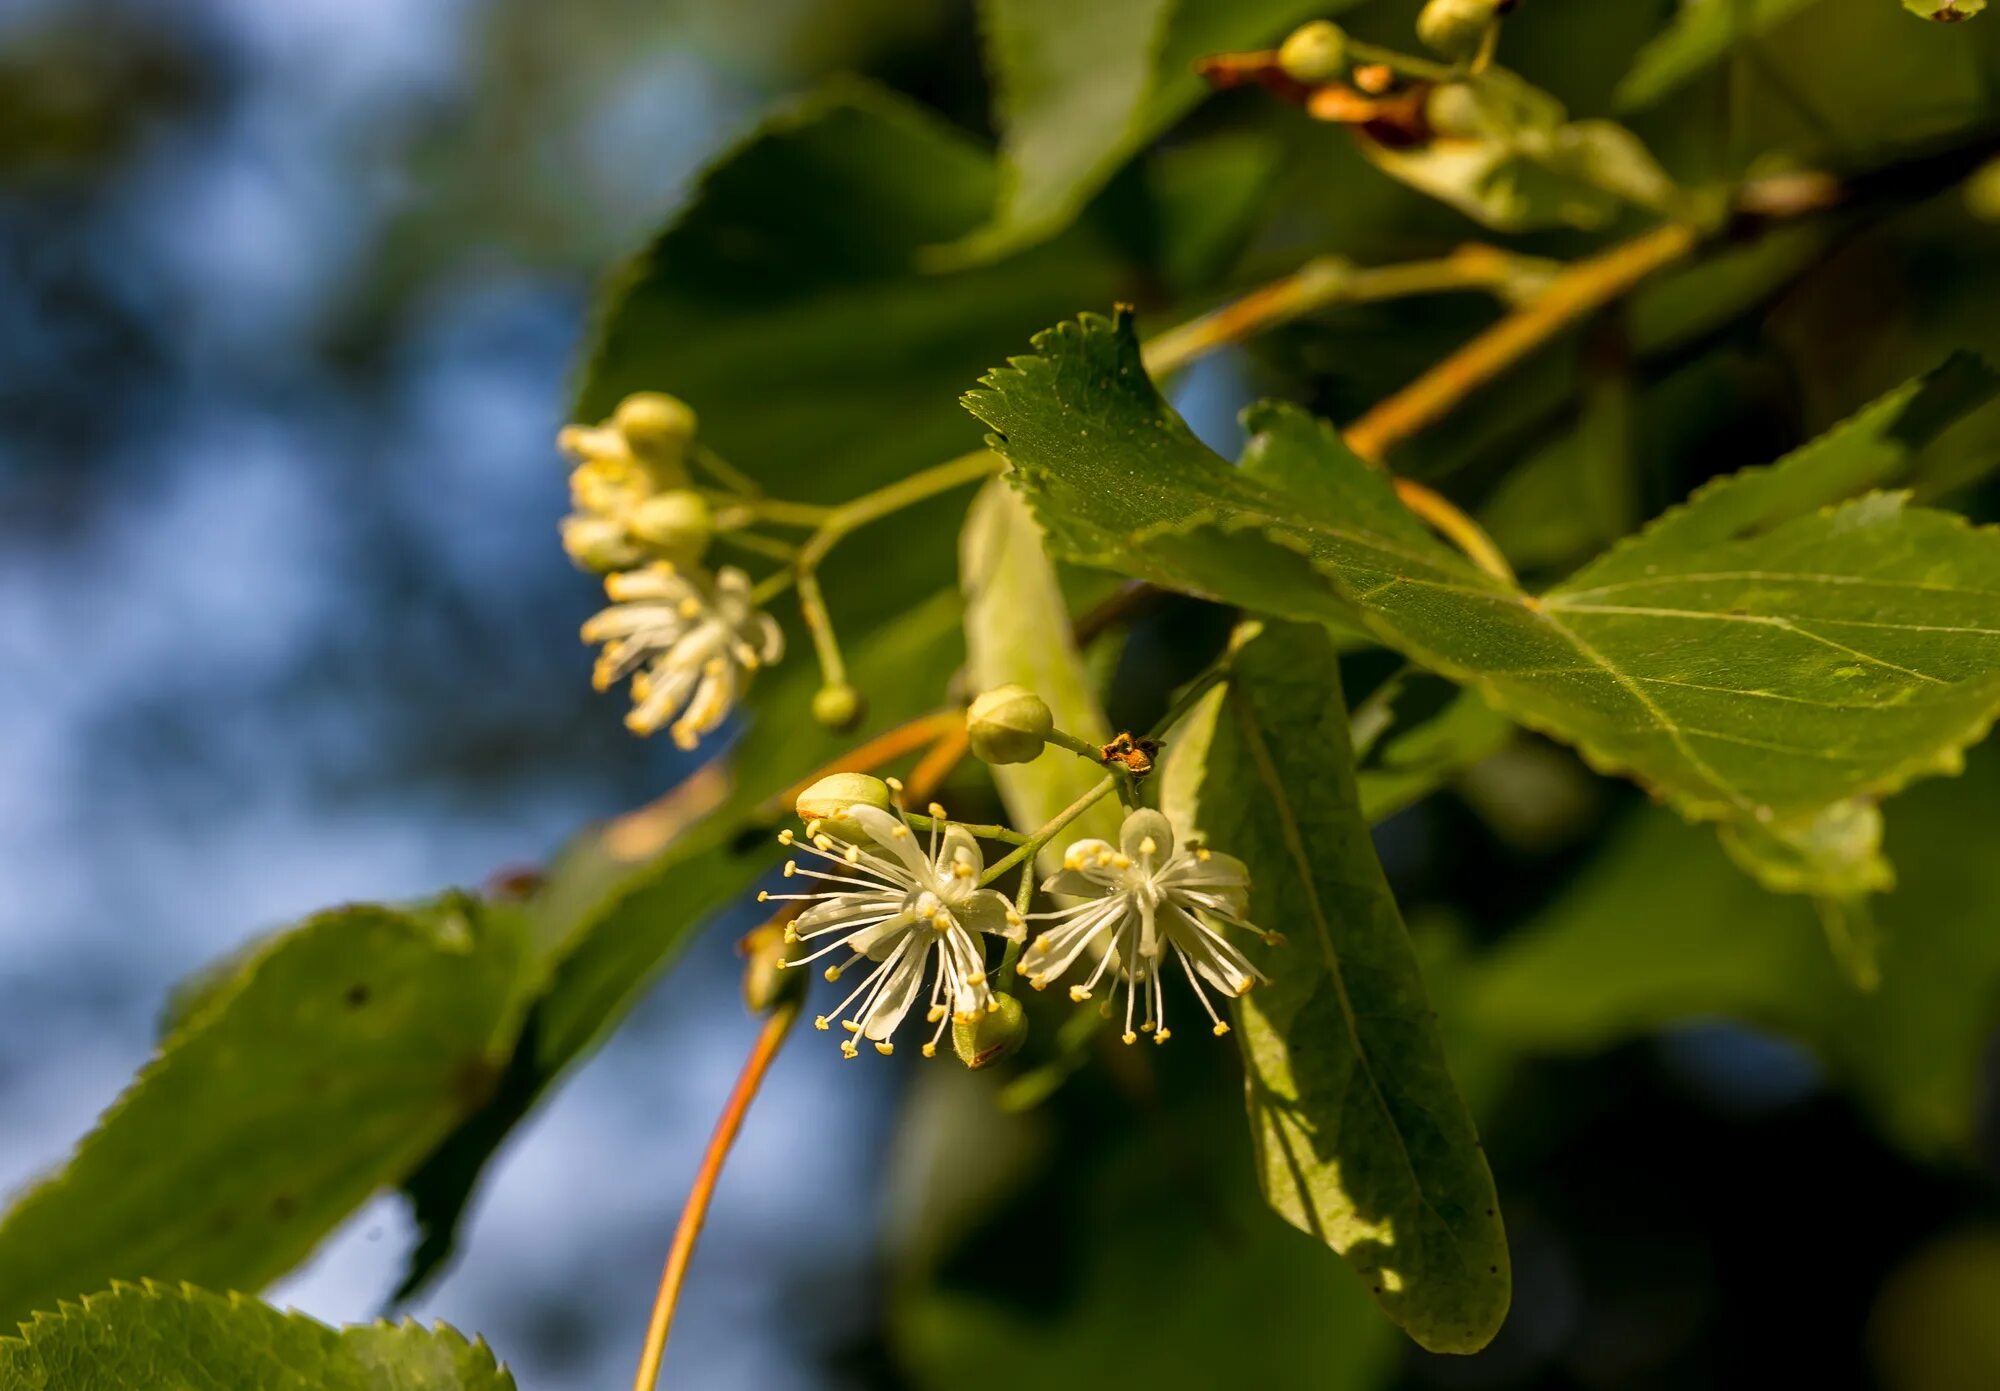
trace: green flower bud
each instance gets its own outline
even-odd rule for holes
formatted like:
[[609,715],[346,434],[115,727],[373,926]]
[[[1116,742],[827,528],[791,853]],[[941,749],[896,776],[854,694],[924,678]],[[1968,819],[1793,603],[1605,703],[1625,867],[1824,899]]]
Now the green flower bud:
[[1053,726],[1053,716],[1048,706],[1039,696],[1018,684],[1009,684],[987,691],[972,701],[967,714],[968,739],[973,754],[990,765],[1028,762],[1038,757]]
[[1435,136],[1447,138],[1472,139],[1488,135],[1486,117],[1478,97],[1466,83],[1454,82],[1439,85],[1431,90],[1425,101],[1425,120]]
[[844,682],[823,686],[814,695],[811,708],[814,720],[822,726],[834,730],[848,730],[858,722],[864,712],[865,702],[860,692],[850,684]]
[[996,992],[992,998],[993,1008],[969,1022],[954,1020],[952,1033],[954,1052],[971,1071],[983,1069],[1018,1051],[1028,1036],[1028,1026],[1020,1000],[1009,994]]
[[754,1015],[768,1013],[783,1003],[803,1001],[808,984],[807,972],[786,969],[788,953],[784,927],[779,922],[770,922],[755,928],[743,938],[739,948],[746,960],[742,986],[745,1004]]
[[1475,51],[1490,26],[1507,7],[1498,0],[1429,0],[1417,19],[1417,33],[1423,43],[1444,56],[1454,59],[1466,58]]
[[1990,223],[2000,222],[2000,158],[1986,163],[1964,183],[1964,197],[1969,211],[1979,220]]
[[633,543],[621,523],[613,519],[587,514],[572,514],[562,519],[560,527],[563,548],[575,564],[584,569],[597,573],[609,573],[634,567],[643,561],[643,554]]
[[660,551],[665,557],[681,565],[694,565],[705,552],[714,523],[708,504],[697,494],[684,488],[660,494],[640,502],[630,513],[629,529],[636,538]]
[[1919,16],[1939,22],[1950,23],[1970,18],[1986,8],[1987,0],[1903,0],[1904,7]]
[[865,834],[859,824],[846,816],[849,808],[859,805],[889,812],[892,806],[890,790],[882,779],[859,773],[836,773],[820,779],[807,788],[797,799],[795,810],[800,820],[810,826],[816,824],[829,835],[852,842],[860,841]]
[[678,398],[660,392],[638,392],[625,397],[614,412],[612,423],[636,453],[649,457],[679,457],[696,435],[697,418],[693,410]]
[[1287,37],[1279,49],[1278,62],[1284,73],[1295,81],[1309,85],[1318,85],[1331,82],[1343,76],[1347,69],[1347,36],[1340,26],[1330,21],[1320,20],[1301,26]]

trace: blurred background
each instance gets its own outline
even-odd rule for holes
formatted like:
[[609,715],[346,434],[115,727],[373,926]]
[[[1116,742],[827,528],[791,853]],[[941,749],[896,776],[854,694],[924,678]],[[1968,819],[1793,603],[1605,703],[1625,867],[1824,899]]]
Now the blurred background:
[[[555,544],[565,473],[551,446],[596,283],[679,206],[695,173],[774,99],[842,69],[865,71],[983,134],[986,99],[970,6],[945,0],[174,0],[0,0],[0,1116],[0,1185],[11,1189],[60,1159],[145,1058],[168,986],[257,931],[338,901],[413,896],[542,861],[578,824],[644,802],[686,771],[671,747],[626,736],[617,699],[592,697],[576,628],[597,594]],[[1709,854],[1550,747],[1523,741],[1382,831],[1384,856],[1428,954],[1496,1166],[1516,1251],[1516,1315],[1491,1352],[1455,1363],[1402,1350],[1325,1259],[1231,1192],[1155,1196],[1194,1236],[1152,1251],[1096,1232],[1090,1193],[1187,1105],[1229,1110],[1230,1060],[1195,1049],[1165,1064],[1185,1102],[1126,1118],[1130,1093],[1088,1076],[996,1139],[967,1080],[895,1066],[841,1070],[832,1050],[798,1045],[783,1058],[730,1167],[677,1325],[667,1384],[712,1389],[1019,1385],[1026,1365],[965,1359],[984,1340],[1046,1356],[1039,1385],[1216,1386],[1176,1336],[1255,1339],[1258,1307],[1302,1299],[1328,1344],[1288,1355],[1294,1386],[1670,1388],[1785,1383],[1951,1390],[2000,1384],[2000,1226],[1987,1055],[2000,979],[1993,760],[1918,806],[1893,852],[1974,945],[1933,967],[1893,1022],[1790,1009],[1764,986],[1827,969],[1790,905],[1768,910],[1782,945],[1743,943],[1768,902],[1731,880],[1709,897],[1602,910],[1560,886]],[[752,1027],[736,1001],[730,924],[719,924],[616,1037],[504,1151],[469,1220],[458,1266],[413,1309],[487,1335],[530,1391],[617,1385],[628,1375],[673,1217]],[[1952,198],[1831,248],[1808,245],[1730,325],[1678,342],[1614,408],[1636,412],[1649,512],[1711,472],[1765,459],[1951,348],[2000,338],[1994,233]],[[1182,405],[1215,437],[1254,387],[1348,415],[1466,335],[1487,305],[1352,310],[1192,375]],[[1993,43],[1978,35],[1969,66],[1906,65],[1870,35],[1791,26],[1774,40],[1807,90],[1767,105],[1767,125],[1820,143],[1989,116]],[[1550,503],[1571,480],[1574,432],[1530,416],[1534,381],[1422,457],[1476,499],[1517,560],[1556,567],[1598,539]],[[1379,260],[1476,235],[1476,228],[1332,156],[1297,169],[1283,235]],[[1509,61],[1592,112],[1670,4],[1536,0],[1509,31]],[[375,1317],[395,1284],[411,1233],[400,1204],[381,1199],[271,1294],[328,1321]],[[1049,1233],[943,1222],[890,1177],[910,1170],[1026,1173],[1077,1219]],[[1489,945],[1565,912],[1646,943],[1489,961]],[[1932,480],[1983,517],[1991,451],[1967,437]],[[1551,1018],[1536,974],[1621,987]],[[1679,172],[1701,161],[1679,128],[1646,131]],[[1378,4],[1356,23],[1407,36],[1411,4]],[[1203,121],[1278,121],[1246,93]],[[918,1122],[897,1128],[897,1100],[915,1085]],[[1215,1168],[1245,1168],[1227,1126]]]

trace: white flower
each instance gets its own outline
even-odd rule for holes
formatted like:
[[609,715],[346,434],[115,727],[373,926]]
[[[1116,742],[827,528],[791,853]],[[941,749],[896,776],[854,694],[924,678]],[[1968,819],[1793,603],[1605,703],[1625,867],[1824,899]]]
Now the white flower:
[[[1086,982],[1070,988],[1072,1000],[1087,1000],[1107,972],[1126,984],[1124,1041],[1130,1045],[1144,1031],[1163,1043],[1171,1034],[1164,1021],[1161,971],[1171,948],[1219,1036],[1229,1031],[1203,990],[1203,981],[1232,999],[1265,978],[1209,919],[1259,933],[1246,919],[1249,881],[1245,865],[1232,857],[1196,847],[1176,848],[1171,822],[1158,811],[1139,808],[1125,817],[1118,848],[1098,839],[1079,840],[1068,847],[1063,870],[1045,881],[1043,890],[1085,899],[1078,905],[1032,916],[1058,922],[1030,945],[1020,967],[1034,987],[1041,990],[1084,957],[1095,964]],[[1143,1020],[1134,1032],[1135,999],[1144,994]],[[1281,939],[1259,932],[1268,944]]]
[[633,707],[625,722],[636,734],[648,735],[675,716],[671,731],[675,744],[688,750],[723,722],[752,672],[782,656],[783,636],[775,620],[752,607],[750,579],[740,570],[724,567],[710,579],[698,573],[684,573],[663,560],[641,569],[606,576],[605,590],[614,603],[583,624],[582,640],[605,645],[593,673],[593,685],[602,692],[630,673]]
[[[882,1055],[894,1052],[890,1038],[915,1002],[927,974],[932,976],[926,1020],[938,1026],[922,1052],[931,1057],[949,1020],[973,1021],[998,1007],[986,978],[980,932],[1020,940],[1025,923],[1004,895],[978,886],[984,858],[975,838],[960,825],[943,825],[943,809],[933,805],[928,849],[921,847],[904,817],[858,803],[843,812],[862,830],[864,843],[850,843],[811,825],[810,846],[784,831],[780,842],[804,849],[843,872],[802,868],[796,859],[785,864],[786,877],[803,875],[837,887],[807,894],[760,894],[760,898],[813,903],[787,930],[791,941],[835,940],[786,965],[794,967],[844,949],[848,959],[825,969],[830,982],[861,960],[876,963],[863,981],[834,1011],[851,1037],[840,1045],[846,1057],[858,1055],[857,1038],[868,1038]],[[814,1020],[821,1030],[831,1027],[829,1015]]]

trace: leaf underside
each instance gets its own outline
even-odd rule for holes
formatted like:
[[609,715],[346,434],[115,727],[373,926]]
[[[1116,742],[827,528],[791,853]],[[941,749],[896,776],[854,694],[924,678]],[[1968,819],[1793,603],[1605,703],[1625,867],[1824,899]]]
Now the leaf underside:
[[1183,727],[1169,757],[1162,799],[1179,826],[1244,859],[1252,880],[1251,917],[1288,940],[1256,956],[1270,983],[1254,987],[1235,1006],[1253,1137],[1265,1197],[1282,1217],[1341,1252],[1391,1318],[1431,1351],[1471,1353],[1488,1343],[1506,1315],[1511,1291],[1508,1254],[1492,1179],[1471,1118],[1452,1080],[1412,946],[1374,850],[1358,796],[1336,652],[1323,631],[1306,625],[1274,624],[1239,642],[1226,686],[1209,697]]
[[496,1078],[519,1017],[526,945],[520,912],[453,896],[422,910],[354,908],[329,911],[269,943],[233,987],[184,1021],[61,1170],[22,1195],[0,1223],[0,1323],[123,1279],[187,1279],[214,1286],[256,1289],[303,1259],[338,1222],[379,1188],[401,1182],[434,1144],[482,1103]]

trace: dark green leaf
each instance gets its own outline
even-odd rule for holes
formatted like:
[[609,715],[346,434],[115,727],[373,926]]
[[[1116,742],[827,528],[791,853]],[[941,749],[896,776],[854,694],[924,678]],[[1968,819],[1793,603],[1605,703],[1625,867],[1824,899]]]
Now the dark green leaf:
[[998,259],[1061,230],[1119,167],[1185,113],[1203,94],[1192,63],[1206,53],[1272,42],[1303,19],[1341,11],[1355,0],[1104,0],[1088,5],[1059,0],[983,0],[980,11],[1001,139],[1002,182],[991,222],[950,245],[937,248],[933,263],[952,267]]
[[1809,1045],[1895,1139],[1922,1155],[1972,1155],[1991,1034],[2000,1021],[2000,935],[1993,932],[1991,906],[2000,896],[2000,859],[1966,849],[1965,828],[1984,825],[2000,795],[2000,750],[1988,745],[1974,755],[1963,778],[1924,784],[1898,800],[1888,821],[1887,845],[1898,866],[1898,887],[1872,904],[1882,932],[1879,989],[1857,992],[1829,956],[1813,905],[1767,894],[1732,866],[1711,838],[1650,809],[1635,816],[1579,880],[1539,918],[1476,965],[1465,996],[1470,1019],[1495,1042],[1548,1053],[1595,1052],[1633,1034],[1688,1020],[1730,1016],[1778,1031]]
[[363,906],[331,911],[268,943],[231,992],[190,1016],[59,1172],[23,1194],[0,1224],[0,1319],[18,1317],[121,1279],[184,1279],[254,1290],[301,1260],[345,1215],[381,1187],[402,1181],[438,1141],[487,1099],[515,1037],[529,974],[526,925],[519,911],[454,896],[415,912]]
[[1323,632],[1298,624],[1252,630],[1232,654],[1230,679],[1180,729],[1169,759],[1163,798],[1178,824],[1244,860],[1251,873],[1253,920],[1286,933],[1288,944],[1261,952],[1257,962],[1270,978],[1237,1003],[1252,1129],[1265,1196],[1281,1216],[1337,1249],[1367,1282],[1381,1307],[1423,1346],[1439,1352],[1476,1352],[1497,1333],[1511,1300],[1508,1255],[1493,1183],[1471,1118],[1452,1082],[1416,958],[1379,863],[1358,800],[1336,655]]
[[1676,21],[1641,51],[1619,86],[1614,99],[1620,110],[1629,111],[1648,106],[1723,58],[1739,44],[1769,32],[1788,19],[1815,5],[1820,0],[1683,0]]
[[[1020,1391],[1021,1387],[1208,1387],[1212,1368],[1225,1384],[1267,1391],[1362,1391],[1381,1384],[1394,1365],[1394,1341],[1354,1281],[1320,1250],[1272,1219],[1251,1182],[1241,1136],[1224,1096],[1174,1094],[1102,1136],[1070,1131],[1060,1148],[1046,1144],[1045,1118],[1003,1114],[985,1077],[956,1072],[924,1075],[908,1112],[909,1149],[931,1161],[919,1173],[900,1168],[889,1180],[910,1211],[919,1256],[938,1245],[963,1247],[956,1269],[906,1271],[891,1305],[891,1341],[913,1386],[941,1391]],[[1026,1270],[1006,1268],[1007,1230],[1025,1233]]]
[[1576,744],[1599,769],[1630,773],[1691,817],[1779,824],[1811,818],[1831,802],[1892,791],[1915,777],[1955,768],[1961,748],[1982,736],[2000,705],[2000,537],[1887,492],[1811,512],[1829,500],[1893,477],[1919,442],[1992,393],[1991,374],[1957,363],[1896,393],[1779,465],[1726,479],[1539,599],[1473,567],[1400,506],[1386,476],[1355,458],[1332,429],[1287,406],[1258,406],[1245,417],[1253,436],[1241,468],[1230,466],[1195,439],[1146,378],[1129,323],[1088,316],[1037,338],[1038,353],[990,374],[967,406],[1002,433],[1001,447],[1059,552],[1081,561],[1294,619],[1362,623],[1379,639],[1444,675],[1473,686],[1508,717]]
[[513,1391],[515,1382],[482,1341],[469,1341],[446,1325],[378,1324],[335,1330],[300,1314],[283,1312],[242,1295],[216,1295],[187,1285],[176,1289],[149,1283],[143,1287],[125,1284],[36,1315],[15,1338],[0,1338],[0,1383],[16,1391],[190,1391],[194,1388],[270,1391]]

